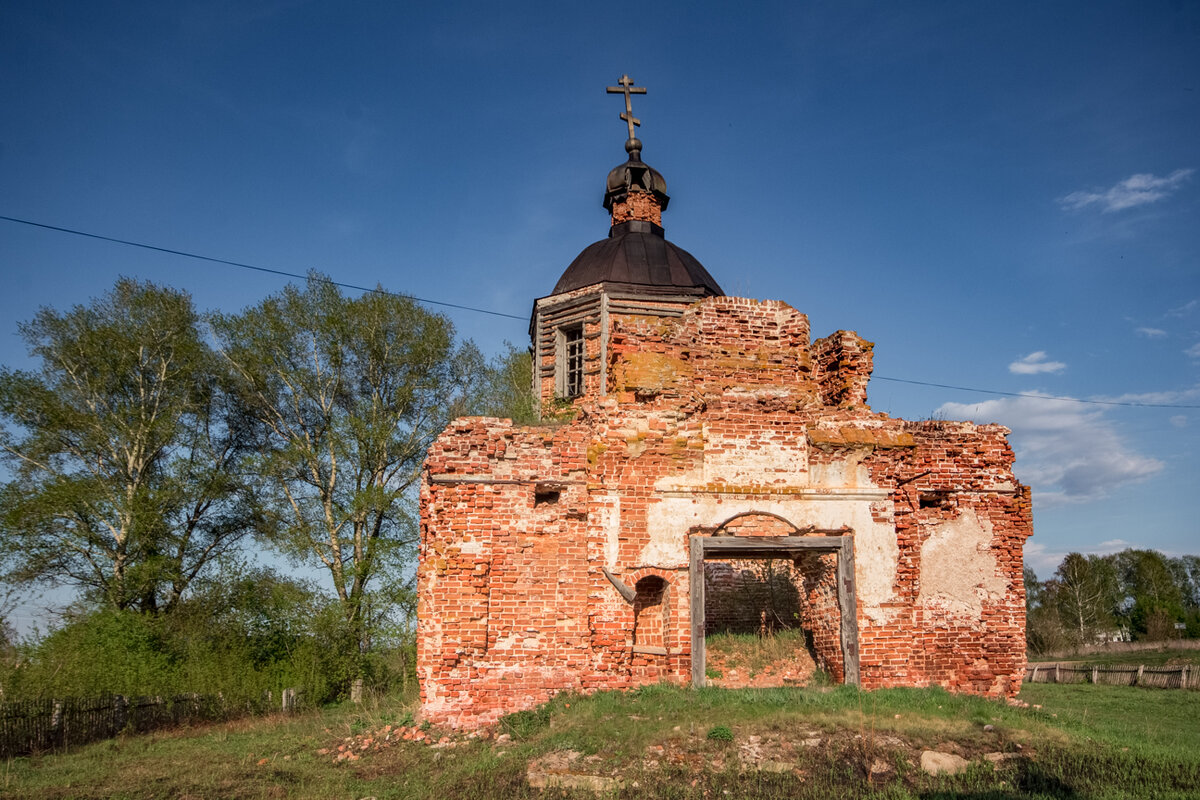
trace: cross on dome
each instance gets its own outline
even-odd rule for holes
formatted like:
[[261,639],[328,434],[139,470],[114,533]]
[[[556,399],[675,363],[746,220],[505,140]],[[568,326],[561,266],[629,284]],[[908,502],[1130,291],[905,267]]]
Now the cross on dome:
[[620,114],[620,118],[627,122],[629,142],[637,141],[635,133],[635,126],[640,126],[641,121],[632,115],[631,94],[646,94],[646,88],[633,86],[634,81],[625,73],[618,82],[619,86],[611,86],[606,88],[606,92],[624,94],[626,111]]

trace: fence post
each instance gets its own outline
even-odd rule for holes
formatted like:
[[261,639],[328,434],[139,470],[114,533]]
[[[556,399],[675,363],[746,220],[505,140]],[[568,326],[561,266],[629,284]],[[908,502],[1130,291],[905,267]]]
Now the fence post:
[[1142,681],[1145,667],[1144,665],[1139,665],[1134,684],[1136,686],[1140,685]]
[[62,700],[53,700],[53,706],[50,723],[50,735],[52,746],[60,746],[63,744],[64,726],[64,704]]
[[1094,686],[1099,683],[1098,679],[1099,673],[1098,667],[1094,665],[1092,669],[1092,682]]
[[293,688],[284,688],[282,695],[282,710],[285,712],[291,712],[295,709],[297,689]]
[[363,679],[360,678],[353,681],[351,688],[351,701],[356,704],[362,702],[363,688]]
[[1060,666],[1057,662],[1055,665],[1055,684],[1061,683],[1061,677]]
[[1180,689],[1187,689],[1188,681],[1189,665],[1181,665],[1181,674]]
[[1033,669],[1032,677],[1030,682],[1036,684],[1039,670],[1041,666],[1035,665]]
[[128,701],[126,697],[122,695],[114,695],[114,734],[118,734],[126,727],[128,716]]

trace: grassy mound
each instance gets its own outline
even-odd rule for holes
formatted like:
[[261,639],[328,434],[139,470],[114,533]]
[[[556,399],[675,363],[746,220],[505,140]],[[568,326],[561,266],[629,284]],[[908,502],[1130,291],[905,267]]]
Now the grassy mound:
[[[870,797],[901,798],[1196,798],[1200,790],[1200,693],[1086,685],[1026,687],[1027,708],[932,690],[858,691],[849,687],[693,690],[659,685],[632,692],[559,697],[537,709],[510,716],[487,737],[454,735],[413,723],[411,702],[383,703],[371,710],[344,706],[294,717],[244,721],[110,741],[63,754],[14,759],[4,766],[0,797],[242,797],[511,798],[532,797],[711,798],[736,797],[783,798]],[[955,774],[930,775],[923,767],[929,750],[964,766]]]

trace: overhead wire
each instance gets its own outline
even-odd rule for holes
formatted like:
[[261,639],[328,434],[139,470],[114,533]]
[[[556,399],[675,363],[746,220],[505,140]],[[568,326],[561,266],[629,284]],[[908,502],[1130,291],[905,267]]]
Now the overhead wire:
[[[266,273],[305,280],[311,277],[297,273],[215,257],[109,236],[4,215],[0,215],[1,220],[97,240]],[[1083,404],[1145,408],[1200,409],[1200,405],[1085,399],[984,389],[875,375],[872,379],[883,381],[1009,397],[1023,397]],[[428,299],[384,289],[365,287],[338,281],[319,275],[318,280],[340,287],[359,291],[380,293],[412,300],[416,302],[499,317],[526,321],[527,317],[461,304]]]
[[982,389],[882,376],[872,375],[872,380],[878,380],[970,392],[1002,396],[1098,405],[1151,408],[1194,409],[1199,409],[1200,405],[1157,403],[1145,403],[1141,402],[1089,399],[1085,399],[1039,394]]
[[[69,234],[158,252],[272,274],[306,280],[309,276],[278,269],[258,266],[240,262],[98,234],[8,216],[0,215],[0,220],[32,226]],[[489,315],[526,321],[526,317],[470,306],[418,297],[413,295],[390,291],[379,287],[371,288],[337,281],[322,276],[317,279],[339,287],[400,297],[425,304],[440,306]]]

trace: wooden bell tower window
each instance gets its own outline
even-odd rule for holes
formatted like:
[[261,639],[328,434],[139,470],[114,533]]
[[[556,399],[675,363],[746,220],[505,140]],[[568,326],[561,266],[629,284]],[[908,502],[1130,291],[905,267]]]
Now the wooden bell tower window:
[[581,396],[584,390],[584,362],[585,350],[582,324],[560,330],[559,376],[560,374],[559,389],[560,395],[565,398],[573,398]]

